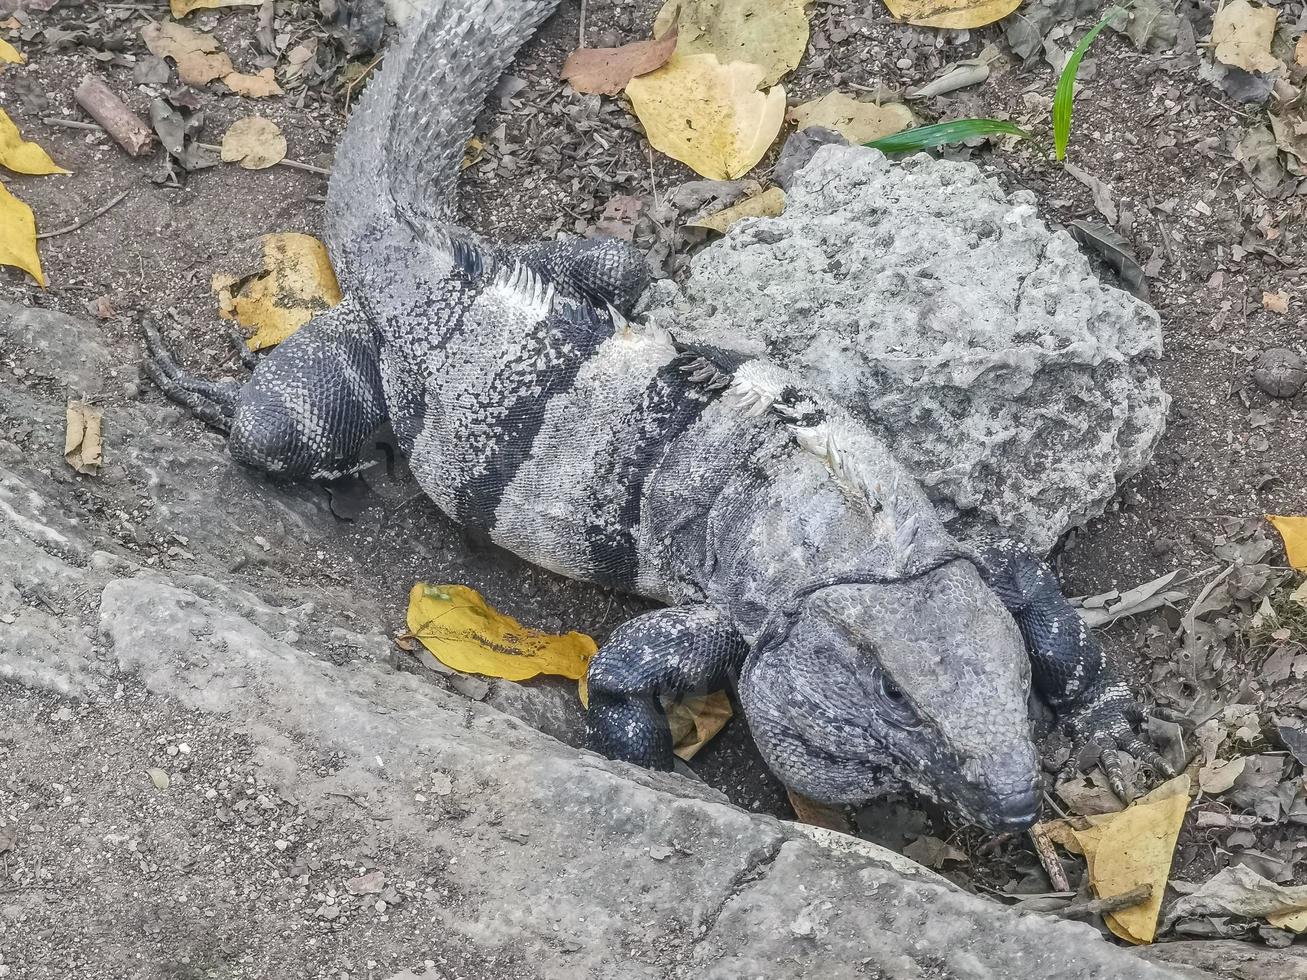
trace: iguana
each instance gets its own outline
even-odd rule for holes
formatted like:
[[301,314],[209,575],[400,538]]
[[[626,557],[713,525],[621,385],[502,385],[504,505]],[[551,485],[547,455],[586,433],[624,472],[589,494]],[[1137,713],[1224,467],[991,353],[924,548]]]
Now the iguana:
[[[616,629],[589,666],[589,726],[593,747],[614,758],[668,770],[672,745],[658,699],[735,685],[762,756],[786,786],[819,802],[846,803],[909,787],[996,831],[1026,828],[1039,810],[1039,767],[1028,720],[1029,684],[1090,744],[1135,753],[1163,774],[1171,770],[1134,730],[1143,715],[1040,559],[1013,544],[970,549],[949,537],[920,487],[869,429],[771,363],[694,345],[627,319],[649,276],[639,255],[622,242],[596,239],[504,248],[455,224],[454,182],[476,113],[510,59],[554,8],[557,0],[434,0],[391,52],[348,123],[330,181],[325,234],[345,298],[301,328],[258,365],[248,383],[206,381],[186,374],[147,326],[148,371],[168,395],[229,436],[229,452],[237,462],[286,478],[327,478],[354,471],[376,428],[388,421],[418,483],[446,514],[541,567],[665,602]],[[1113,785],[1123,792],[1120,758],[1102,752]]]

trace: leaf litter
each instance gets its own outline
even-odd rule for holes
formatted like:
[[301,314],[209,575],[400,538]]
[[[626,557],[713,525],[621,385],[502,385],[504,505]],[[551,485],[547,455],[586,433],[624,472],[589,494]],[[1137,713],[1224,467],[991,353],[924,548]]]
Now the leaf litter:
[[559,74],[561,79],[569,82],[576,91],[585,94],[615,95],[621,92],[632,79],[656,70],[666,64],[677,47],[677,33],[672,31],[661,38],[641,41],[614,48],[582,48],[569,54]]

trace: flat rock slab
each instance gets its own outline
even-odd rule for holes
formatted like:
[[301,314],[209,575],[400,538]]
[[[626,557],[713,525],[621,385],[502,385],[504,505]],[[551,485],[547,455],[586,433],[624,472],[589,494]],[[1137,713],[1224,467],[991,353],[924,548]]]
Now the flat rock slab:
[[[0,889],[0,951],[15,976],[390,976],[404,970],[435,976],[596,978],[791,976],[1158,978],[1177,975],[1106,943],[1088,926],[1020,915],[957,889],[892,852],[735,809],[699,781],[618,765],[557,741],[521,720],[398,667],[382,613],[402,600],[374,594],[355,565],[297,577],[296,566],[330,550],[337,526],[320,497],[236,472],[219,443],[152,395],[130,394],[136,365],[97,343],[97,327],[66,317],[0,306],[0,346],[7,366],[23,364],[23,382],[0,385],[0,719],[8,781],[0,783],[0,833],[7,877]],[[64,400],[97,378],[105,405],[105,466],[97,478],[74,476],[61,458]],[[272,570],[250,559],[266,550],[254,540],[273,541],[289,564]],[[66,364],[72,350],[95,363]]]
[[1099,280],[1073,239],[1040,220],[1030,191],[1008,192],[974,165],[919,156],[894,164],[876,149],[823,145],[790,182],[785,212],[778,218],[744,220],[694,258],[686,285],[657,284],[646,300],[649,317],[680,338],[773,358],[871,424],[928,490],[942,514],[963,538],[1002,531],[1045,551],[1069,528],[1101,513],[1120,483],[1143,469],[1163,428],[1168,401],[1155,370],[1162,343],[1160,321],[1152,307]]

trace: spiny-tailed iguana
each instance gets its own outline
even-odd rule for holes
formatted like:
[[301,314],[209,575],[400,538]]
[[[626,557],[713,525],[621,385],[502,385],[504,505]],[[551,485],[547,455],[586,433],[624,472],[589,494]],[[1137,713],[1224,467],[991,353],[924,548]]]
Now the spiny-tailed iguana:
[[[623,243],[594,239],[505,248],[456,225],[453,202],[459,161],[482,101],[516,51],[556,5],[556,0],[434,0],[391,53],[348,124],[330,181],[326,236],[345,299],[294,334],[257,367],[249,383],[209,382],[184,374],[149,329],[150,371],[167,394],[229,434],[229,451],[238,462],[288,478],[329,477],[352,471],[375,429],[388,420],[421,488],[449,515],[544,568],[667,602],[617,629],[591,663],[589,721],[593,746],[614,758],[670,769],[670,739],[657,699],[734,684],[763,757],[787,786],[820,802],[853,802],[907,786],[993,829],[1022,829],[1037,816],[1040,779],[1026,708],[1032,672],[1036,690],[1089,742],[1134,753],[1169,771],[1133,728],[1143,716],[1040,560],[1014,545],[969,550],[948,536],[922,490],[867,428],[772,364],[719,350],[684,346],[668,333],[626,319],[648,276],[641,258]],[[1109,773],[1120,786],[1120,760],[1106,752]]]

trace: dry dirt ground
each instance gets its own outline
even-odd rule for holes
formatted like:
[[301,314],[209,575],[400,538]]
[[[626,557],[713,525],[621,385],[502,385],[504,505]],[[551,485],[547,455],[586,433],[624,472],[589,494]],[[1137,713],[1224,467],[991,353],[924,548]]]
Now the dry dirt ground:
[[[1117,624],[1104,637],[1156,701],[1200,719],[1235,701],[1253,706],[1257,730],[1244,751],[1281,751],[1274,729],[1307,713],[1307,635],[1276,639],[1252,626],[1252,612],[1266,596],[1279,609],[1292,582],[1262,513],[1307,514],[1307,396],[1272,400],[1251,384],[1251,362],[1268,347],[1307,348],[1303,196],[1290,178],[1269,195],[1253,186],[1231,148],[1262,115],[1199,78],[1193,54],[1139,52],[1125,38],[1107,31],[1092,51],[1076,107],[1071,157],[1085,172],[1110,186],[1123,232],[1150,273],[1151,297],[1164,322],[1163,384],[1173,398],[1169,427],[1151,467],[1124,487],[1109,513],[1068,537],[1057,558],[1068,593],[1089,595],[1132,586],[1179,568],[1191,597],[1238,558],[1254,579],[1212,606],[1203,645],[1184,647],[1178,614],[1163,612]],[[239,244],[265,232],[319,230],[325,178],[283,166],[252,173],[227,164],[162,183],[160,154],[134,161],[103,135],[46,123],[45,119],[84,120],[71,94],[82,75],[96,72],[144,116],[152,99],[175,89],[175,77],[156,85],[134,82],[142,25],[167,13],[157,4],[57,4],[48,12],[28,11],[30,39],[11,33],[30,61],[0,73],[0,103],[71,175],[11,180],[46,232],[78,223],[127,190],[123,201],[82,227],[43,240],[41,254],[50,289],[42,291],[13,270],[0,269],[0,297],[99,319],[106,344],[132,361],[140,310],[160,315],[187,363],[209,372],[237,370],[209,288],[210,276]],[[611,197],[628,194],[661,201],[695,174],[651,149],[621,100],[578,95],[556,78],[582,27],[579,6],[567,1],[522,54],[477,125],[485,156],[465,172],[462,211],[468,225],[495,237],[526,238],[592,230]],[[1048,115],[1056,78],[1040,57],[1024,65],[1006,50],[1001,28],[943,33],[897,25],[879,4],[831,2],[812,6],[813,39],[804,63],[785,83],[792,103],[830,91],[904,90],[994,43],[1002,54],[986,84],[918,106],[923,117],[1004,116],[1028,125],[1035,139],[1013,145],[949,151],[982,164],[1009,186],[1033,189],[1049,222],[1101,218],[1089,188],[1051,160]],[[533,626],[587,630],[599,639],[641,607],[639,601],[556,579],[462,535],[421,498],[395,490],[340,527],[341,552],[280,573],[311,581],[343,567],[377,593],[394,595],[393,626],[402,626],[404,596],[413,581],[427,576],[431,554],[454,547],[468,555],[461,579]],[[318,37],[324,71],[280,98],[251,102],[212,85],[197,94],[206,142],[217,142],[231,121],[258,111],[282,127],[292,159],[328,169],[352,94],[339,82],[347,68],[314,3],[278,2],[275,23],[281,49]],[[861,815],[858,824],[896,847],[930,832],[963,849],[968,859],[943,870],[973,888],[1047,889],[1032,853],[1021,841],[995,842],[893,802]],[[1301,880],[1301,825],[1280,814],[1232,845],[1230,828],[1185,827],[1175,875],[1199,880],[1244,851],[1273,855],[1286,880]],[[784,813],[784,797],[759,764],[741,725],[733,724],[695,767],[741,805]],[[585,43],[601,46],[646,37],[658,3],[591,0],[585,14]],[[240,69],[261,67],[254,10],[239,8],[187,19],[221,39]],[[115,403],[159,395],[126,372],[87,393],[112,417]],[[694,236],[644,224],[636,238],[674,246],[658,256],[665,272],[679,272]],[[143,737],[170,746],[189,737],[167,718],[142,719]],[[1097,18],[1096,11],[1067,9],[1065,50]],[[1200,39],[1210,31],[1211,3],[1183,7]],[[1257,936],[1257,928],[1219,923],[1195,934]],[[125,750],[135,737],[110,724],[102,742]],[[1264,292],[1288,295],[1287,314],[1264,308]],[[1302,4],[1285,3],[1281,23],[1303,23]],[[5,384],[24,382],[22,366],[5,363]],[[1196,649],[1204,661],[1187,673],[1176,666]],[[1262,937],[1281,944],[1290,934],[1262,928]],[[1288,660],[1283,672],[1264,667],[1277,653]],[[752,176],[765,180],[775,151]],[[354,75],[372,59],[363,53],[352,62]],[[52,730],[54,757],[69,759]],[[119,722],[130,721],[130,691]]]

